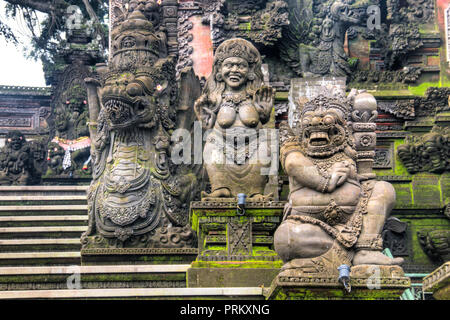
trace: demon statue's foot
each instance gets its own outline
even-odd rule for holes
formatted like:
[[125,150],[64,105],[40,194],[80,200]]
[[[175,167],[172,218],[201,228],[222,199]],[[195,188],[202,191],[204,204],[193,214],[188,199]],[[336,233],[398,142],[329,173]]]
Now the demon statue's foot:
[[231,198],[232,196],[230,191],[226,188],[219,188],[221,189],[217,189],[209,194],[204,191],[201,192],[201,198],[206,200],[209,198]]
[[252,201],[266,201],[273,200],[273,193],[271,193],[267,195],[257,194],[255,194],[249,197],[249,200]]
[[293,259],[282,266],[280,271],[284,271],[290,269],[300,269],[305,273],[319,273],[320,271],[317,264],[318,263],[314,263],[315,260],[309,259]]
[[361,250],[356,253],[353,259],[353,265],[368,265],[366,264],[375,265],[400,265],[404,262],[404,258],[391,258],[385,255],[380,251]]

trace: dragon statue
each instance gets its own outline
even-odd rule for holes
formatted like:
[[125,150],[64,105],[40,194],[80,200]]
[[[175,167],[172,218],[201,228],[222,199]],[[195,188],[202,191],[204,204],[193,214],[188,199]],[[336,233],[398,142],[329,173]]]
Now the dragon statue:
[[140,1],[126,13],[126,17],[112,29],[111,57],[107,67],[98,69],[98,79],[87,78],[89,109],[89,125],[92,141],[92,170],[93,180],[88,191],[89,225],[81,240],[83,248],[189,248],[195,246],[196,240],[188,222],[189,204],[200,184],[197,180],[199,168],[192,165],[175,165],[170,159],[172,146],[171,135],[176,129],[192,130],[194,111],[190,110],[200,93],[199,81],[191,69],[184,70],[179,84],[175,79],[175,62],[173,57],[167,55],[167,39],[146,16],[145,7]]

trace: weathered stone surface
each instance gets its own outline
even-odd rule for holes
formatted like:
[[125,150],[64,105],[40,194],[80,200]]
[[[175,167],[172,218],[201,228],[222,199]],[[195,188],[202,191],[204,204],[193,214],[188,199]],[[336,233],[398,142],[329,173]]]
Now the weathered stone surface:
[[429,275],[423,279],[423,290],[427,292],[433,292],[434,297],[439,300],[450,300],[450,262],[447,262],[434,271]]
[[270,136],[262,130],[269,120],[273,107],[275,91],[270,87],[264,86],[261,66],[262,60],[258,50],[249,42],[243,39],[236,38],[225,41],[217,49],[214,57],[212,73],[208,79],[202,94],[195,104],[194,110],[204,129],[212,129],[207,137],[203,152],[203,156],[211,187],[211,193],[203,192],[201,198],[234,198],[240,193],[246,194],[249,199],[262,200],[270,198],[274,195],[264,195],[264,190],[267,183],[271,162]]
[[216,267],[206,268],[198,268],[192,267],[187,270],[187,287],[191,288],[206,287],[269,287],[272,281],[279,272],[279,268],[240,268],[226,267],[225,265],[221,268]]
[[237,214],[237,203],[228,199],[222,200],[218,199],[215,201],[191,202],[191,219],[193,229],[197,231],[199,254],[188,271],[188,286],[196,287],[227,286],[231,284],[242,287],[248,286],[269,285],[283,263],[273,249],[273,234],[281,219],[284,202],[263,202],[251,201],[246,203],[245,210],[242,215]]
[[[283,221],[276,231],[274,237],[274,247],[285,263],[280,272],[279,277],[295,277],[294,282],[311,277],[319,279],[332,278],[336,279],[340,276],[338,269],[341,265],[353,266],[356,277],[367,277],[364,265],[375,265],[376,269],[395,273],[380,275],[386,279],[398,277],[404,271],[397,265],[403,262],[403,258],[390,258],[382,254],[382,243],[381,232],[385,221],[395,204],[395,190],[389,183],[374,180],[372,170],[376,137],[375,132],[376,126],[373,122],[377,115],[375,98],[369,94],[352,91],[348,99],[335,94],[320,95],[312,99],[300,98],[298,104],[300,111],[300,129],[296,135],[286,125],[284,142],[281,148],[281,163],[289,177],[290,188],[289,201],[286,205]],[[347,124],[352,120],[352,131],[348,131]],[[326,283],[330,284],[329,280],[322,280]]]
[[266,298],[270,300],[399,300],[402,293],[410,287],[411,283],[410,279],[403,276],[403,272],[401,268],[397,266],[360,266],[352,268],[350,279],[351,291],[347,292],[344,287],[338,280],[338,276],[330,276],[326,274],[310,274],[298,273],[293,270],[287,273],[278,275],[272,283],[270,288],[266,294]]
[[[91,250],[98,250],[103,256],[107,252],[119,259],[121,248],[144,250],[149,248],[180,249],[196,248],[196,240],[188,221],[188,205],[202,185],[197,178],[199,167],[177,164],[170,158],[173,145],[170,134],[177,129],[191,130],[193,125],[193,104],[200,92],[199,82],[190,69],[182,69],[181,82],[177,83],[174,57],[168,54],[169,40],[161,25],[160,4],[154,1],[146,3],[136,1],[127,6],[112,32],[111,55],[108,67],[98,68],[98,79],[87,79],[89,106],[89,126],[92,138],[93,180],[88,191],[89,224],[87,232],[82,236],[83,253],[89,261]],[[151,254],[137,253],[139,262],[151,259]],[[123,255],[130,254],[125,249]]]

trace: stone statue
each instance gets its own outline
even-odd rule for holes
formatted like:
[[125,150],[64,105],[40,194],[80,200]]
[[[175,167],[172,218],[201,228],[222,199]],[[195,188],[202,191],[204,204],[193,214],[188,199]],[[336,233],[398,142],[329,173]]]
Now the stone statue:
[[[73,82],[67,90],[62,93],[58,100],[65,96],[64,104],[61,103],[55,110],[55,125],[56,131],[54,139],[48,144],[48,168],[46,173],[46,177],[68,175],[71,177],[75,174],[79,176],[87,172],[83,168],[90,160],[90,145],[89,130],[87,125],[88,117],[87,94],[84,84],[80,84]],[[61,149],[63,149],[63,161],[59,161]]]
[[39,183],[42,173],[42,167],[44,166],[45,154],[45,150],[43,144],[38,141],[28,142],[20,131],[10,131],[6,136],[5,145],[0,151],[0,185],[27,185]]
[[397,265],[403,262],[403,258],[390,258],[382,253],[382,241],[381,234],[384,223],[395,203],[395,191],[391,184],[373,179],[370,174],[363,174],[357,169],[359,156],[350,123],[350,115],[358,113],[354,106],[370,109],[365,103],[373,104],[376,100],[368,94],[358,94],[349,99],[321,95],[303,104],[301,112],[300,136],[290,136],[282,145],[280,154],[282,166],[289,177],[290,193],[288,202],[285,207],[284,220],[275,233],[275,249],[285,263],[282,270],[294,269],[306,273],[337,272],[337,267],[343,264],[352,265]]
[[351,75],[351,69],[348,61],[348,57],[344,49],[345,36],[347,31],[350,27],[359,23],[360,19],[356,13],[347,2],[341,0],[333,1],[312,1],[314,7],[310,8],[306,5],[300,8],[297,5],[292,8],[290,19],[291,23],[287,29],[287,39],[280,44],[281,58],[290,65],[296,73],[305,77],[319,77],[326,76],[345,77]]
[[[166,39],[161,37],[150,20],[141,11],[139,6],[112,30],[112,53],[108,67],[99,69],[99,81],[92,78],[87,79],[89,106],[89,126],[92,138],[93,180],[88,191],[89,228],[82,236],[82,249],[97,248],[174,248],[193,247],[195,243],[195,236],[189,226],[189,204],[196,192],[195,187],[199,185],[195,173],[188,166],[174,165],[169,159],[172,145],[170,135],[182,120],[178,116],[178,100],[189,104],[189,98],[178,96],[178,87],[175,78],[175,60],[160,48],[166,46]],[[190,109],[201,90],[195,88],[197,77],[185,78],[189,81],[190,90],[183,90],[191,95]],[[181,88],[187,83],[181,83]]]
[[[214,57],[212,73],[206,83],[203,93],[195,104],[195,111],[198,118],[202,123],[204,129],[211,130],[206,139],[206,143],[204,147],[204,161],[211,185],[211,193],[202,192],[202,198],[234,198],[239,193],[247,193],[248,199],[263,200],[272,195],[264,196],[264,189],[269,176],[262,174],[262,168],[270,168],[270,155],[267,141],[259,131],[269,120],[273,106],[274,96],[274,90],[263,84],[263,75],[261,69],[261,57],[257,49],[247,40],[235,38],[223,42],[217,49]],[[269,161],[263,162],[262,155],[269,157]]]

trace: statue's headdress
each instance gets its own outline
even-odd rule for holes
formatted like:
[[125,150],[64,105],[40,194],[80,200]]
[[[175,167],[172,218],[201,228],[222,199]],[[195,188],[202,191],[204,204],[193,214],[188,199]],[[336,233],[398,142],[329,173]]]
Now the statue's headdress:
[[301,113],[302,115],[309,111],[315,111],[319,109],[336,109],[341,111],[343,115],[345,120],[347,120],[349,115],[351,111],[351,106],[345,98],[343,99],[340,97],[328,97],[322,94],[310,100],[304,104]]
[[226,59],[230,57],[239,57],[246,60],[250,64],[254,64],[261,61],[261,57],[257,49],[249,41],[242,39],[230,39],[223,42],[217,49],[215,53],[214,59],[214,63],[219,65]]

